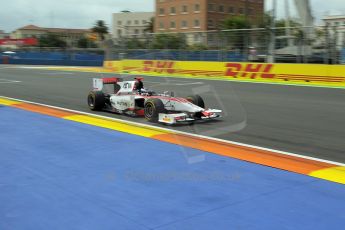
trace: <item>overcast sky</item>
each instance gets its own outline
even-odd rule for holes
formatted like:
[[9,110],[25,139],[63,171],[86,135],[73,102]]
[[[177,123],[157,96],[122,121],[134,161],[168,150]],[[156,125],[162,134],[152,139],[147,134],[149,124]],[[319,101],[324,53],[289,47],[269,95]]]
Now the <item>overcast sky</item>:
[[[43,27],[57,27],[80,28],[90,28],[96,20],[105,20],[108,25],[111,26],[111,14],[122,10],[141,11],[154,11],[154,0],[67,0],[9,0],[2,3],[0,14],[0,30],[4,30],[10,32],[25,25],[32,24]],[[318,19],[328,12],[334,14],[345,14],[345,0],[311,0],[314,16]],[[279,4],[279,15],[283,14],[284,0],[277,0]],[[271,5],[271,0],[266,0],[267,8]]]

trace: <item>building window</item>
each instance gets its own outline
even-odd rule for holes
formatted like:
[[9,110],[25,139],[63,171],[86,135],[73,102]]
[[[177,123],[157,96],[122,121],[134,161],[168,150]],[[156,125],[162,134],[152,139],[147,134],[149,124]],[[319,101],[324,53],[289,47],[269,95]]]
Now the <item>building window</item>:
[[181,28],[187,28],[188,26],[188,22],[184,20],[184,21],[181,22]]
[[194,11],[196,12],[200,12],[200,5],[199,4],[195,4],[194,7]]
[[235,10],[234,11],[234,7],[229,7],[228,9],[228,13],[233,14]]
[[117,23],[118,25],[122,25],[122,21],[118,21]]
[[247,13],[247,15],[253,15],[253,9],[252,8],[248,8]]
[[201,40],[201,35],[199,34],[194,34],[194,41],[196,42],[200,42]]
[[244,14],[244,9],[243,8],[239,8],[239,14]]
[[117,31],[119,36],[123,35],[122,34],[122,30],[118,29],[120,30]]
[[209,34],[208,38],[208,42],[213,42],[215,38],[214,35],[215,34]]
[[148,22],[146,20],[142,20],[142,24],[146,24]]
[[134,23],[136,25],[140,24],[139,23],[139,20],[135,20]]
[[137,34],[139,34],[139,30],[137,29],[135,29],[134,33]]
[[208,4],[208,11],[212,12],[213,10],[214,12],[214,4]]
[[200,22],[197,18],[195,21],[194,19],[194,27],[199,28],[200,26]]
[[164,22],[161,21],[159,24],[159,28],[162,29],[164,29]]
[[127,22],[127,25],[131,25],[131,21],[129,19]]
[[165,9],[164,8],[160,8],[159,11],[159,15],[163,16],[165,13]]
[[188,9],[187,5],[183,5],[181,10],[183,11],[180,13],[184,13],[184,14],[188,13]]
[[219,12],[224,13],[224,7],[225,6],[221,5],[219,7]]
[[170,14],[176,14],[176,8],[175,7],[171,7],[170,10]]
[[171,29],[175,29],[176,28],[176,24],[175,21],[171,21],[170,23],[170,27]]
[[214,27],[214,23],[213,20],[209,19],[208,22],[208,27]]

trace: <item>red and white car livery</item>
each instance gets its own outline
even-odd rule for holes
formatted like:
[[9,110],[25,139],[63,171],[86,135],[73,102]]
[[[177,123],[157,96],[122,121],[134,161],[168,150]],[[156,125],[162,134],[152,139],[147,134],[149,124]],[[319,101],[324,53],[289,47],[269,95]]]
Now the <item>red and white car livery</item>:
[[192,122],[199,120],[209,120],[221,117],[221,110],[213,109],[205,109],[205,105],[203,99],[198,95],[189,96],[185,98],[175,97],[174,98],[173,93],[165,92],[161,95],[143,88],[142,78],[138,78],[134,81],[124,81],[120,78],[93,78],[93,89],[88,96],[88,105],[91,110],[103,110],[122,114],[144,116],[149,122],[159,122],[169,124]]

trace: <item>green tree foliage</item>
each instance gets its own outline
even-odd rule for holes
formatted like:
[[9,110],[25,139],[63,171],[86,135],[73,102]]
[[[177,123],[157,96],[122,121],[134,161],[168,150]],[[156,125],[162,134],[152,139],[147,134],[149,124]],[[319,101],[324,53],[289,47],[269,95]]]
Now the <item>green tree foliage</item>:
[[189,46],[188,47],[189,50],[196,51],[207,50],[208,48],[205,44],[199,43],[195,43],[197,44],[193,44]]
[[325,37],[326,33],[324,29],[318,28],[316,29],[315,30],[316,36],[317,38],[321,38]]
[[236,16],[234,17],[230,17],[228,18],[223,22],[222,29],[226,30],[229,29],[247,29],[251,28],[251,24],[249,20],[248,20],[243,16]]
[[287,27],[285,26],[289,25],[289,27],[295,27],[289,29],[292,36],[300,37],[302,34],[302,30],[298,27],[302,27],[300,26],[302,25],[294,20],[289,19],[288,23],[286,19],[278,19],[280,20],[276,20],[275,24],[276,30],[276,36],[286,36],[286,29],[283,27]]
[[[271,23],[273,19],[269,12],[268,13],[266,12],[263,17],[263,21],[260,25],[261,28],[267,28],[271,27]],[[285,27],[287,23],[287,19],[279,19],[275,21],[275,27]],[[290,27],[297,27],[301,26],[301,23],[297,22],[297,20],[293,19],[289,19]]]
[[58,47],[63,48],[67,46],[67,43],[63,40],[57,34],[49,33],[49,34],[42,36],[39,39],[39,46],[42,47]]
[[77,47],[80,48],[97,48],[97,45],[92,41],[84,37],[84,38],[79,39],[77,43]]
[[136,38],[129,38],[124,41],[127,49],[145,49],[145,45],[144,42],[143,42]]
[[97,33],[101,39],[103,41],[105,38],[105,34],[108,34],[108,28],[104,21],[102,20],[97,20],[94,26],[91,30],[95,33]]
[[[301,23],[294,19],[277,19],[279,20],[275,20],[274,26],[275,28],[274,33],[275,31],[276,43],[276,48],[280,48],[285,47],[289,44],[289,40],[293,42],[291,43],[293,44],[300,41],[304,36],[303,29],[301,29]],[[266,32],[265,32],[267,36],[261,36],[257,37],[258,42],[262,44],[263,44],[268,41],[269,38],[267,37],[270,33],[271,32],[272,22],[273,19],[270,12],[268,12],[264,14],[262,25],[261,23],[259,27],[267,29],[266,30]],[[286,29],[287,25],[289,25],[290,29]]]
[[144,30],[145,32],[152,33],[154,32],[155,19],[156,18],[152,17],[151,16],[150,21],[147,22],[147,25],[145,29]]
[[182,35],[168,34],[159,34],[157,35],[156,35],[153,41],[150,46],[150,48],[157,49],[184,49],[187,47],[186,40]]
[[[287,23],[287,20],[285,19],[278,19],[280,20],[276,20],[275,25],[277,27],[286,27]],[[290,19],[288,23],[289,23],[290,27],[300,27],[301,25],[302,24],[294,20]]]
[[224,30],[240,30],[238,31],[224,31],[219,34],[219,36],[223,39],[221,39],[225,44],[223,45],[233,48],[242,50],[246,48],[248,42],[249,44],[248,38],[249,40],[248,32],[243,29],[247,29],[251,28],[251,24],[249,20],[248,20],[243,16],[236,16],[234,17],[230,17],[225,20],[222,26],[223,31]]
[[271,27],[271,23],[273,19],[270,13],[271,12],[265,12],[263,16],[263,20],[262,21],[259,25],[260,28],[269,28]]

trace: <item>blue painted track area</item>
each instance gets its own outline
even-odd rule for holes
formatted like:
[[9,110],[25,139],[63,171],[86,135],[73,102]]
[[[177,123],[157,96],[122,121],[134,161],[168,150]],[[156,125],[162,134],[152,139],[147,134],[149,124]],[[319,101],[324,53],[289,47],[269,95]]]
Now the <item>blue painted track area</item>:
[[330,182],[203,152],[145,138],[16,109],[0,105],[0,230],[43,229],[139,229],[184,229],[189,230],[218,229],[341,229],[345,221],[345,186]]

